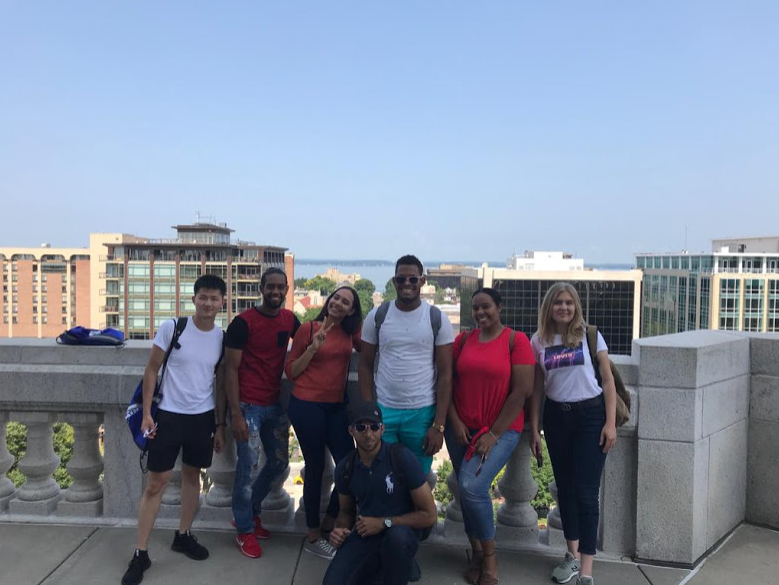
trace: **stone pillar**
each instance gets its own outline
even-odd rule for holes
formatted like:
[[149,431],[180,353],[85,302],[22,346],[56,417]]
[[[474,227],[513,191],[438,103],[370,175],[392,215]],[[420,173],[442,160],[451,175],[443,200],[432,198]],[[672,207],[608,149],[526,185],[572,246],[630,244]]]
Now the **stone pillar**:
[[452,500],[446,509],[444,524],[444,534],[448,541],[453,541],[457,540],[467,542],[467,538],[464,531],[464,527],[462,511],[459,499],[459,486],[455,472],[453,470],[446,480],[446,484],[452,496]]
[[14,464],[14,458],[8,450],[6,443],[6,427],[9,417],[7,412],[0,412],[0,513],[7,511],[9,501],[13,498],[16,489],[13,483],[6,475],[9,470]]
[[56,419],[56,415],[52,413],[36,412],[16,412],[14,418],[27,427],[27,448],[25,456],[18,462],[18,468],[25,475],[26,480],[16,493],[16,497],[9,502],[9,512],[13,514],[36,515],[49,515],[54,511],[61,496],[59,487],[52,475],[59,465],[60,460],[53,450],[52,435],[52,425]]
[[[127,427],[124,406],[109,406],[104,413],[104,475],[107,486],[103,495],[103,516],[109,518],[137,520],[139,502],[143,491],[143,475],[140,470],[140,451],[133,441]],[[125,386],[128,391],[133,380],[137,385],[137,376],[128,376]]]
[[727,332],[705,330],[636,340],[633,345],[639,349],[639,384],[637,501],[636,510],[636,555],[638,559],[692,566],[723,537],[744,519],[746,504],[747,421],[749,411],[750,354],[748,338]]
[[72,516],[89,516],[96,517],[102,515],[103,503],[103,487],[99,477],[104,468],[99,448],[99,427],[103,419],[102,413],[74,413],[67,415],[66,419],[74,427],[74,447],[73,454],[67,465],[68,473],[73,477],[74,481],[70,488],[65,492],[65,497],[58,507],[58,514]]
[[531,505],[531,501],[536,494],[538,487],[532,477],[530,469],[530,461],[531,455],[529,447],[530,433],[523,433],[519,442],[508,461],[504,474],[498,483],[499,490],[505,500],[497,512],[497,539],[518,544],[538,545],[538,515]]
[[556,482],[554,480],[547,486],[555,502],[555,507],[550,510],[547,517],[547,525],[548,545],[555,548],[564,548],[566,547],[559,507],[559,500]]
[[210,506],[218,508],[231,508],[232,504],[232,493],[236,462],[236,452],[231,430],[228,427],[225,434],[225,443],[224,447],[220,453],[215,453],[213,458],[212,465],[207,471],[208,476],[213,483],[206,497],[206,503]]
[[[288,465],[286,468],[272,485],[271,491],[262,503],[262,517],[263,523],[288,530],[293,527],[294,519],[294,504],[291,497],[284,488],[284,484],[290,473],[290,469]],[[260,461],[260,470],[264,466],[266,458],[263,451]]]

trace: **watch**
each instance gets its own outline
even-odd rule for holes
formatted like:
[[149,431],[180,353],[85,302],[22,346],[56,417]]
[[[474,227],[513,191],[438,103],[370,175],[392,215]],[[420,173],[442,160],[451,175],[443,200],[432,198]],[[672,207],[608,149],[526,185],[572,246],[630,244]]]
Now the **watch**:
[[385,517],[384,520],[384,527],[388,529],[392,527],[393,525],[392,521],[390,517]]
[[445,429],[445,424],[437,425],[436,425],[434,421],[431,426],[431,428],[432,428],[442,433],[443,433]]

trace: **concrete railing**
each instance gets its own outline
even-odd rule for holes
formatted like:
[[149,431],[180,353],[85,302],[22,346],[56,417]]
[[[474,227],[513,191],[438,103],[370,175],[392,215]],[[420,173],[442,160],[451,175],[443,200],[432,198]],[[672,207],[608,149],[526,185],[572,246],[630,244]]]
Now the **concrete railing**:
[[[631,423],[619,429],[619,441],[608,457],[602,481],[599,548],[614,555],[634,555],[640,559],[691,565],[743,519],[779,528],[779,503],[774,495],[779,473],[779,373],[779,336],[700,331],[635,341],[633,356],[614,358],[634,399]],[[27,480],[17,490],[5,475],[13,463],[4,440],[0,440],[0,521],[92,522],[98,524],[135,522],[143,478],[138,466],[139,453],[126,429],[124,410],[145,364],[151,342],[129,342],[124,349],[59,347],[47,340],[1,340],[0,345],[0,437],[11,420],[27,426],[27,452],[17,465]],[[505,499],[497,514],[499,548],[545,550],[565,547],[558,513],[551,511],[548,530],[539,532],[536,514],[530,503],[537,490],[530,471],[531,459],[525,435],[512,456],[498,488]],[[212,486],[202,502],[197,522],[229,527],[235,451],[228,431],[228,444],[207,472]],[[304,515],[284,487],[283,476],[263,504],[263,522],[276,531],[304,532]],[[73,425],[76,444],[67,469],[75,481],[69,489],[61,491],[52,476],[59,463],[52,446],[52,424],[62,421]],[[431,536],[431,542],[457,545],[465,542],[454,477],[448,482],[455,498]],[[178,468],[164,496],[161,518],[178,517],[180,474]],[[325,473],[322,498],[326,503],[332,479],[332,465]],[[97,434],[103,426],[102,455]],[[353,373],[349,389],[354,392],[356,384]]]

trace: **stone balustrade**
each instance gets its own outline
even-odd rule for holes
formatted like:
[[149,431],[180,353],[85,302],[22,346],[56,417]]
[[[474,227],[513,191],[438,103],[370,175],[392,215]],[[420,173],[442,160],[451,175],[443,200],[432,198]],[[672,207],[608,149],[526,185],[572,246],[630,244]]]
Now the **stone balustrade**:
[[[631,423],[619,429],[619,441],[609,456],[602,481],[599,548],[608,553],[690,566],[743,519],[779,528],[779,502],[774,496],[779,456],[779,336],[700,331],[635,341],[633,356],[614,358],[634,399]],[[129,342],[124,349],[56,346],[49,340],[0,340],[0,521],[86,522],[105,524],[134,522],[143,483],[138,452],[126,428],[124,410],[145,365],[151,342]],[[531,461],[527,436],[523,436],[497,486],[504,501],[497,511],[497,543],[500,548],[529,550],[560,549],[565,547],[558,515],[552,509],[547,530],[539,531],[536,513],[529,504],[537,489],[530,471]],[[208,475],[211,487],[201,504],[197,521],[205,525],[229,526],[235,453],[229,431],[225,450],[216,455]],[[294,502],[284,487],[288,470],[264,502],[263,522],[275,531],[304,532],[303,504]],[[60,462],[52,447],[52,425],[63,421],[74,427],[75,444],[67,469],[74,481],[70,488],[62,491],[52,477]],[[463,544],[465,539],[455,477],[447,481],[455,498],[429,539],[432,543]],[[5,475],[14,463],[3,439],[10,420],[27,426],[27,451],[17,465],[27,480],[16,489]],[[180,462],[163,499],[161,518],[177,518],[180,499]],[[326,469],[321,511],[326,508],[333,468]],[[355,391],[356,381],[352,373],[350,392]],[[103,427],[102,451],[98,434]]]

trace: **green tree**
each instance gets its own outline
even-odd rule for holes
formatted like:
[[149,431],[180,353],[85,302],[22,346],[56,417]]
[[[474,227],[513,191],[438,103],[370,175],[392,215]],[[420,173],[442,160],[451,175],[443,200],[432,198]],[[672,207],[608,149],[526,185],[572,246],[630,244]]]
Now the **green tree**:
[[321,307],[311,307],[306,310],[302,315],[297,313],[299,320],[304,323],[314,320],[318,315],[321,310]]
[[397,297],[397,292],[394,285],[393,278],[390,278],[387,282],[385,286],[384,297],[384,301],[394,301]]
[[337,288],[337,283],[330,279],[319,276],[315,276],[314,278],[307,280],[304,286],[305,290],[315,290],[319,291],[326,296],[333,292]]
[[358,295],[362,312],[363,320],[367,314],[373,307],[373,299],[372,292],[358,290]]
[[308,279],[305,277],[299,277],[294,280],[294,286],[296,289],[305,287],[306,282],[307,283]]
[[371,295],[376,291],[375,286],[372,281],[363,278],[356,281],[353,288],[359,292],[366,292]]

